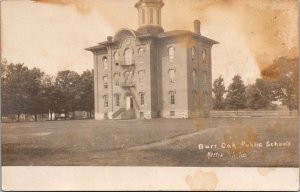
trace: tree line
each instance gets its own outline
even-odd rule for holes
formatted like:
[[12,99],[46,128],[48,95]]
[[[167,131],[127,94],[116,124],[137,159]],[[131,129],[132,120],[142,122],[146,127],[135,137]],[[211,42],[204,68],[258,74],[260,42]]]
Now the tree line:
[[285,57],[281,57],[278,59],[274,60],[273,64],[261,71],[261,78],[256,79],[255,83],[245,86],[241,76],[236,74],[233,78],[232,83],[226,88],[224,84],[224,80],[222,76],[219,76],[213,83],[213,108],[216,110],[236,110],[248,108],[256,110],[259,109],[268,109],[272,106],[274,102],[280,102],[290,110],[298,109],[299,93],[299,83],[298,58],[293,59]]
[[50,113],[51,119],[52,121],[52,114],[59,113],[64,114],[65,120],[69,112],[73,112],[76,110],[90,112],[90,116],[94,108],[94,99],[93,70],[87,70],[80,74],[76,72],[68,70],[63,71],[59,71],[55,77],[48,75],[36,67],[31,69],[20,63],[17,64],[9,63],[4,59],[1,63],[1,111],[4,116],[12,114],[17,115],[19,122],[21,114],[27,114],[34,115],[36,121],[38,114],[46,114]]

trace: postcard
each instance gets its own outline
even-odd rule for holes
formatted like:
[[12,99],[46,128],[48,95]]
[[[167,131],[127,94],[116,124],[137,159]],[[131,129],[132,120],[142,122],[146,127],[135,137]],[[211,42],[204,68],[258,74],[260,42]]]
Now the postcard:
[[2,0],[1,5],[1,120],[2,190],[13,191],[98,190],[154,190],[159,191],[182,190],[250,190],[299,190],[299,5],[297,0],[106,0]]

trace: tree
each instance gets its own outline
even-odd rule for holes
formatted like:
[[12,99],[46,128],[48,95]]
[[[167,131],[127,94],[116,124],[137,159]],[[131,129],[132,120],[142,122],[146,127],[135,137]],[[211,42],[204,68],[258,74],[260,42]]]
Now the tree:
[[87,70],[83,72],[80,78],[79,90],[78,90],[80,101],[80,109],[86,111],[90,112],[90,117],[91,119],[91,115],[94,108],[94,81],[93,70]]
[[68,112],[72,112],[78,108],[79,104],[79,99],[77,99],[79,94],[78,92],[80,83],[80,75],[74,71],[66,70],[67,71],[62,71],[58,72],[55,82],[56,89],[55,91],[57,106],[59,106],[58,111],[63,112],[64,112],[65,116],[65,120],[67,118]]
[[262,75],[263,79],[264,79],[271,82],[272,84],[272,99],[275,100],[280,101],[289,108],[290,111],[298,108],[299,94],[299,83],[298,58],[294,58],[280,57],[279,59],[275,60],[274,60],[273,64],[264,70],[262,71]]
[[29,69],[22,64],[8,64],[6,60],[2,60],[1,65],[2,72],[1,76],[2,90],[1,94],[2,102],[2,114],[6,115],[9,114],[18,114],[18,121],[20,120],[19,117],[21,113],[28,114],[32,114],[35,116],[35,120],[37,120],[37,114],[44,112],[42,106],[42,102],[40,98],[40,94],[42,81],[41,80],[44,75],[38,68]]
[[36,68],[32,68],[34,69],[29,70],[28,75],[26,78],[26,89],[28,97],[26,106],[26,113],[31,114],[35,116],[35,121],[37,121],[37,116],[38,114],[47,113],[47,112],[43,107],[43,100],[41,96],[42,92],[42,79],[44,75],[44,72],[41,72],[40,69]]
[[242,109],[246,107],[246,91],[245,86],[240,76],[236,74],[232,80],[234,81],[229,85],[228,92],[225,102],[226,102],[226,107],[229,109],[234,109],[238,111],[240,109]]
[[225,106],[224,95],[226,91],[225,89],[224,80],[221,75],[220,77],[216,79],[213,84],[213,88],[212,90],[214,94],[214,101],[213,105],[214,109],[219,110],[224,109]]
[[30,73],[28,68],[23,65],[25,64],[9,64],[5,61],[1,63],[1,67],[4,71],[5,72],[1,74],[1,81],[2,85],[1,96],[2,101],[1,105],[2,113],[3,115],[12,114],[17,114],[18,118],[18,122],[20,119],[20,114],[25,113],[27,112],[29,96],[29,91],[27,90],[28,84],[28,76],[30,76],[29,72]]
[[54,78],[48,75],[45,75],[43,78],[42,83],[41,92],[40,96],[42,101],[42,106],[45,112],[50,113],[50,120],[54,120],[52,118],[52,114],[60,110],[59,109],[59,108],[57,100],[58,89],[55,85],[55,81]]
[[249,85],[246,90],[247,94],[247,106],[251,109],[261,109],[269,107],[271,103],[272,93],[272,86],[269,82],[262,79],[256,79],[256,83],[252,85]]

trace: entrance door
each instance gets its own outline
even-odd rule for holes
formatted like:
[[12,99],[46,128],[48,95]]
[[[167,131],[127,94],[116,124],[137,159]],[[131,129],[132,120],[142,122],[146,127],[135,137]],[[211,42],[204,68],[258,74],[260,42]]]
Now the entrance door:
[[128,110],[133,108],[133,98],[131,96],[127,96],[126,99],[126,109]]

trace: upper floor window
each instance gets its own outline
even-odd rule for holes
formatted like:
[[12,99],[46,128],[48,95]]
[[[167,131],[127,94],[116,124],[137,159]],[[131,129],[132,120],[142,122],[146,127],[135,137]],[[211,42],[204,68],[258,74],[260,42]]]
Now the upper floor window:
[[103,82],[104,88],[108,88],[108,77],[106,76],[103,77]]
[[145,71],[143,70],[142,70],[138,72],[139,84],[142,85],[143,84]]
[[130,65],[133,64],[133,53],[132,49],[128,48],[126,49],[124,55],[125,53],[125,63],[126,65]]
[[206,59],[207,54],[206,49],[203,49],[202,54],[202,58],[204,62]]
[[170,91],[170,104],[173,105],[175,104],[175,92],[174,91]]
[[195,56],[196,54],[195,55],[196,52],[195,46],[194,48],[193,46],[191,50],[192,56],[192,60],[196,59],[195,58]]
[[197,93],[198,92],[194,91],[192,93],[193,100],[193,104],[196,105],[197,101]]
[[114,81],[116,86],[119,86],[119,78],[120,74],[119,73],[115,73],[114,76]]
[[105,95],[103,96],[104,106],[104,107],[108,107],[108,97],[109,96]]
[[203,94],[203,104],[206,106],[208,103],[208,94],[209,93],[205,92]]
[[131,83],[132,82],[133,72],[131,71],[125,71],[124,74],[124,82],[127,83]]
[[207,84],[208,82],[208,75],[206,71],[204,71],[203,74],[203,80],[204,84]]
[[153,8],[150,8],[150,24],[154,23],[153,22]]
[[174,57],[175,51],[174,46],[173,48],[172,46],[168,48],[168,54],[169,62],[173,62],[174,61]]
[[145,9],[142,9],[142,23],[145,24]]
[[115,61],[118,61],[119,59],[119,54],[120,53],[116,52],[115,51],[114,56]]
[[175,81],[175,69],[171,69],[168,71],[169,75],[169,81],[172,83],[176,82]]
[[196,84],[196,69],[193,69],[192,73],[193,83],[194,84]]
[[120,95],[118,94],[115,95],[115,101],[116,99],[115,103],[116,101],[116,106],[119,107],[120,105]]
[[145,96],[144,98],[145,94],[146,93],[141,92],[140,95],[140,105],[143,106],[145,101]]
[[145,51],[143,48],[140,48],[138,51],[138,55],[139,63],[143,63]]
[[106,70],[107,70],[108,66],[108,59],[105,57],[103,57],[102,61],[103,65],[103,69]]

